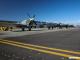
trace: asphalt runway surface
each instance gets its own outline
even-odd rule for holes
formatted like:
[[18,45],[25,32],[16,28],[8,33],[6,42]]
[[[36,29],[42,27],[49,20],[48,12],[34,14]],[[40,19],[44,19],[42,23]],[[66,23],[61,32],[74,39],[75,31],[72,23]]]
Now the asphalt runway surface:
[[[29,44],[36,45],[34,46],[30,46],[32,47],[27,48],[27,46],[20,47],[15,45],[16,46],[10,45],[14,43],[9,44],[7,41],[5,45],[4,42],[0,43],[0,52],[1,52],[0,56],[0,60],[72,60],[68,58],[64,55],[62,57],[61,55],[64,54],[68,54],[65,52],[61,52],[62,54],[60,55],[55,53],[56,52],[60,53],[56,50],[54,51],[49,50],[47,54],[47,52],[44,52],[48,50],[49,49],[44,49],[40,47],[40,48],[38,47],[34,49],[31,48],[33,48],[36,46],[41,46],[44,47],[52,48],[56,49],[54,48],[65,50],[71,51],[78,52],[77,54],[73,53],[75,54],[68,53],[69,56],[70,54],[76,56],[80,57],[80,29],[72,29],[74,30],[62,31],[50,32],[37,34],[29,35],[22,36],[18,37],[13,37],[2,39],[3,41],[6,40],[11,41],[15,41],[15,42],[17,45],[16,41],[17,42],[20,42],[25,44]],[[44,50],[44,51],[40,51],[36,49],[39,49]],[[22,45],[20,44],[18,44],[18,45]],[[50,53],[51,52],[53,53]]]

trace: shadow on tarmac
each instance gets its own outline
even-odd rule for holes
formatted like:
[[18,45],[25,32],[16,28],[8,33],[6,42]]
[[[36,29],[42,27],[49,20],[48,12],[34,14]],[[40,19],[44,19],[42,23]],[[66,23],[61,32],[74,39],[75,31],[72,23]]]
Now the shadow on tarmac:
[[[16,30],[18,31],[11,31],[14,32],[25,32],[21,30]],[[42,30],[31,30],[32,31],[44,31]],[[25,30],[25,31],[29,31],[29,30]],[[1,34],[0,33],[0,35],[1,35]]]

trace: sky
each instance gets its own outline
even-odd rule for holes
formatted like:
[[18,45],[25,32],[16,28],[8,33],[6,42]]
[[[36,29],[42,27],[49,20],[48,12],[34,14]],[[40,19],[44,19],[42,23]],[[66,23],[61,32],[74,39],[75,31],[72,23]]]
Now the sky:
[[52,22],[56,22],[60,23],[60,22],[64,23],[75,24],[79,24],[80,22],[80,0],[0,0],[0,20],[9,20],[16,21],[20,21],[30,18],[26,15],[29,14],[32,16],[35,14],[36,15],[35,19],[39,21]]

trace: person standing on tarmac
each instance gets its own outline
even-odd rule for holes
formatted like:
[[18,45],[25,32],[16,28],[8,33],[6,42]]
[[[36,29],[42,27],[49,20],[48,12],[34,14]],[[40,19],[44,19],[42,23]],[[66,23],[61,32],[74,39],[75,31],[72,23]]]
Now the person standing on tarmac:
[[28,30],[31,31],[31,27],[32,23],[31,20],[29,24]]
[[54,28],[52,25],[52,30]]
[[48,26],[48,30],[50,30],[50,26]]
[[13,29],[13,27],[10,27],[10,31],[14,30]]
[[49,31],[50,29],[50,24],[47,24],[47,27]]
[[25,27],[23,25],[22,27],[22,31],[25,31]]
[[31,31],[31,25],[29,25],[28,30]]

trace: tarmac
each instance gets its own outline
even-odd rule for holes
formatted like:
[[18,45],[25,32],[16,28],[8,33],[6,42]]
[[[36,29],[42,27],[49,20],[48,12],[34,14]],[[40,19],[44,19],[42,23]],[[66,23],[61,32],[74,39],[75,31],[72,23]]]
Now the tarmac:
[[32,29],[32,31],[28,31],[27,28],[25,31],[21,31],[21,29],[15,29],[12,31],[0,31],[0,36],[1,40],[2,38],[15,37],[19,36],[30,35],[43,33],[50,32],[62,31],[71,30],[75,29],[76,28],[71,28],[65,29],[67,28],[59,29],[55,28],[52,30],[53,29],[48,30],[47,28],[35,28],[37,29]]
[[80,45],[80,29],[78,28],[61,29],[57,29],[49,30],[46,28],[42,28],[44,29],[32,29],[32,31],[24,31],[18,30],[10,31],[0,32],[1,33],[0,38],[0,60],[80,60],[80,47],[79,49]]

